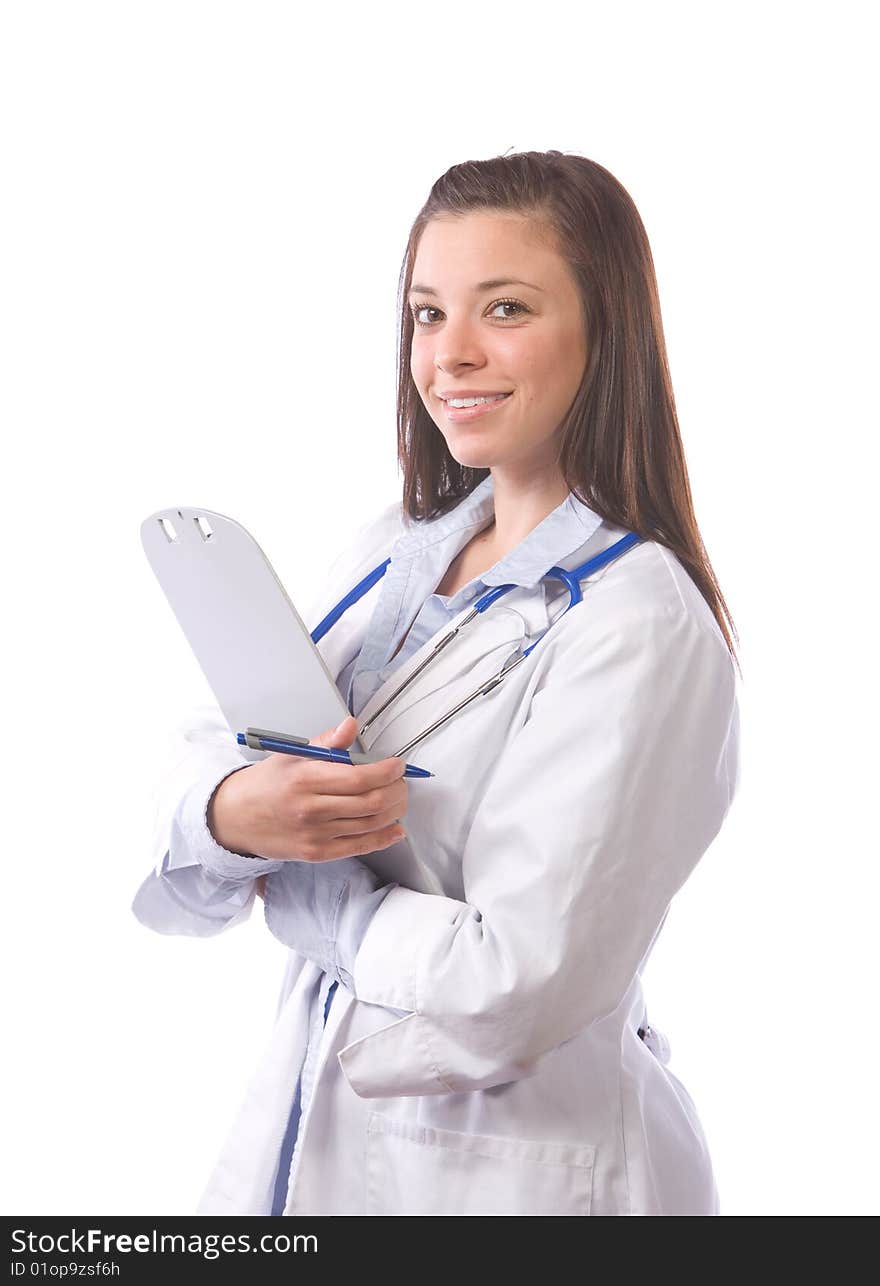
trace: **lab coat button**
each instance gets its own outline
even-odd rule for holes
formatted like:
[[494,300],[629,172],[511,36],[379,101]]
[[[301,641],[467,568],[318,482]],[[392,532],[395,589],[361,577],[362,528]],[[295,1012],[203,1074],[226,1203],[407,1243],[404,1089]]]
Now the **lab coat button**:
[[644,1042],[658,1060],[665,1065],[670,1061],[671,1053],[671,1047],[666,1035],[649,1025],[644,1030]]

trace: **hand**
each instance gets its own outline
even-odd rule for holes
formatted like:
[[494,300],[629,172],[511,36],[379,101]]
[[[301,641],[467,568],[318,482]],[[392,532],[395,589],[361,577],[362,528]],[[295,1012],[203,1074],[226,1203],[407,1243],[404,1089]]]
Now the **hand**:
[[[226,777],[214,793],[208,808],[208,826],[217,842],[231,851],[273,859],[318,862],[366,854],[391,846],[407,836],[399,821],[408,810],[408,781],[404,778],[405,760],[395,757],[357,766],[329,763],[277,752]],[[349,714],[337,729],[329,729],[312,739],[312,744],[348,750],[357,735],[357,719]],[[257,893],[263,897],[262,876],[257,879]]]

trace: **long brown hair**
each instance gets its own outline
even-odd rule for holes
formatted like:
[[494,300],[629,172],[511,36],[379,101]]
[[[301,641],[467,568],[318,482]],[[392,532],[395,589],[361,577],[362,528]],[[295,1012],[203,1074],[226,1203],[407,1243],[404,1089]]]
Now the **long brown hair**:
[[733,640],[738,635],[703,544],[696,521],[668,366],[655,271],[647,234],[632,198],[610,171],[583,156],[554,151],[526,152],[455,164],[435,182],[410,231],[399,283],[398,374],[398,458],[404,474],[403,506],[410,519],[425,519],[445,513],[474,489],[491,470],[459,465],[424,406],[409,369],[414,320],[407,303],[417,249],[424,227],[434,216],[496,211],[521,214],[540,231],[550,235],[573,274],[580,291],[589,356],[582,381],[560,429],[559,465],[570,491],[604,519],[673,550],[706,599],[739,668]]

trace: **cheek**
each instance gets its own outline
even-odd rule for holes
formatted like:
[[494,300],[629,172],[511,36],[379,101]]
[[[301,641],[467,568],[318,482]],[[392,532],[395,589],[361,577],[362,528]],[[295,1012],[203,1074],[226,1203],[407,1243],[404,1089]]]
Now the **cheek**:
[[560,339],[560,350],[564,355],[564,369],[568,372],[571,389],[573,393],[579,384],[585,368],[588,354],[584,334],[569,330]]
[[421,348],[419,351],[412,350],[410,361],[410,373],[413,380],[422,395],[428,398],[428,390],[432,383],[434,374],[433,362],[429,354]]
[[540,353],[535,354],[533,373],[536,379],[548,393],[551,401],[570,400],[580,383],[586,357],[583,342],[568,332],[560,332],[555,342],[543,345]]

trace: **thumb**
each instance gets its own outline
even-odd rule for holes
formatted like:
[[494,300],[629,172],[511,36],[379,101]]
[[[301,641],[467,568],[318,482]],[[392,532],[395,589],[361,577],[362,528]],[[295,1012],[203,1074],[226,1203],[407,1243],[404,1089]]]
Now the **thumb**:
[[358,720],[352,715],[347,715],[336,728],[327,729],[318,736],[312,738],[312,744],[319,745],[327,748],[348,749],[357,737]]

